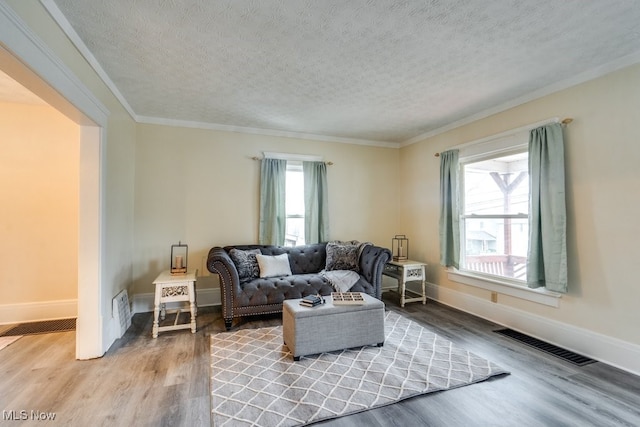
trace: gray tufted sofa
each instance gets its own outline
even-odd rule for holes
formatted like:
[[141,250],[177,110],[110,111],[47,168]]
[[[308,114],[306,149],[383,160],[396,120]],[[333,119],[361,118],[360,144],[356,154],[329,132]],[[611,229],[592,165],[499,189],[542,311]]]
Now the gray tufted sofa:
[[[213,247],[208,253],[207,266],[209,271],[219,275],[221,292],[222,312],[226,329],[230,329],[234,318],[253,315],[282,312],[283,300],[301,298],[310,294],[328,295],[334,290],[331,285],[319,272],[325,268],[326,256],[326,243],[315,244],[293,247],[254,245],[243,245],[220,247]],[[237,269],[229,254],[232,248],[242,250],[259,249],[263,255],[273,255],[288,254],[292,275],[279,277],[257,278],[241,284]],[[363,292],[379,299],[381,298],[381,279],[384,266],[392,256],[388,249],[367,244],[360,254],[358,262],[360,278],[349,291],[356,292]]]

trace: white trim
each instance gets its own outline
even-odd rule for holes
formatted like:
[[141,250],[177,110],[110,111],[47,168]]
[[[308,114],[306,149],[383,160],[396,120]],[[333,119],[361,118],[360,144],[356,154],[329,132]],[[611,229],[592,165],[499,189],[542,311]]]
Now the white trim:
[[630,66],[640,63],[640,51],[639,51],[586,71],[564,80],[545,87],[522,96],[485,110],[416,136],[400,143],[400,148],[405,147],[451,130],[508,110],[546,96],[595,79]]
[[319,162],[323,161],[323,157],[315,155],[294,154],[288,153],[268,152],[264,151],[263,154],[265,159],[277,159],[291,161],[297,161],[301,162],[306,161],[315,162]]
[[561,347],[578,353],[629,372],[635,375],[640,375],[640,345],[636,344],[572,325],[535,315],[522,310],[486,300],[467,294],[431,283],[427,283],[427,295],[431,299],[498,324],[521,332]]
[[450,270],[448,273],[449,280],[467,285],[476,287],[506,295],[545,305],[557,308],[560,306],[560,301],[562,294],[539,288],[535,289],[513,284],[497,279],[491,279],[472,274],[472,273]]
[[70,299],[68,300],[58,300],[50,301],[7,304],[0,305],[0,324],[8,324],[70,318],[77,318],[77,299]]
[[[492,135],[467,142],[448,148],[449,149],[458,149],[462,151],[466,148],[478,146],[482,144],[490,143],[500,139],[513,137],[515,135],[527,133],[533,129],[551,123],[557,123],[561,120],[557,117],[553,117],[545,120],[511,129]],[[525,146],[528,142],[528,137],[524,144]],[[512,143],[509,147],[513,147]]]
[[[24,22],[6,3],[0,1],[0,40],[11,52],[14,56],[18,58],[32,70],[36,72],[38,76],[66,98],[72,105],[80,110],[96,123],[102,125],[106,124],[109,111],[52,51]],[[71,118],[77,122],[77,117]],[[43,100],[50,102],[49,98]]]
[[[205,288],[203,289],[196,289],[197,307],[211,306],[216,306],[221,305],[221,293],[219,288]],[[142,293],[133,295],[132,302],[132,314],[151,312],[154,310],[154,293]],[[167,307],[172,308],[172,304],[167,304]],[[174,303],[175,306],[181,303]]]
[[105,216],[103,212],[104,188],[105,182],[104,175],[106,168],[106,147],[102,141],[106,141],[106,127],[80,126],[79,182],[78,193],[79,200],[78,225],[79,238],[78,243],[78,313],[76,347],[76,358],[83,360],[102,356],[111,345],[112,327],[103,322],[111,318],[104,312],[103,297],[103,256],[106,252],[104,245],[102,223]]
[[80,37],[75,31],[72,26],[57,6],[53,0],[39,0],[54,20],[67,36],[73,44],[102,80],[134,120],[136,120],[136,115],[132,108],[97,60]]
[[161,118],[145,116],[135,116],[138,123],[191,128],[241,133],[246,134],[253,134],[265,136],[272,136],[307,140],[331,142],[381,147],[398,149],[400,147],[398,143],[391,142],[339,137],[333,136],[312,134],[300,132],[285,131],[281,130],[257,128],[192,121]]

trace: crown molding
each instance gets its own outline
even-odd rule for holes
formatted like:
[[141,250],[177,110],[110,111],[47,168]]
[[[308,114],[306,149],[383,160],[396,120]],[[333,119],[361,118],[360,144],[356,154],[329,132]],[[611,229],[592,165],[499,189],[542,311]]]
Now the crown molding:
[[640,51],[639,51],[586,71],[557,83],[550,85],[507,102],[453,122],[449,124],[416,136],[400,143],[400,147],[405,147],[432,137],[490,116],[508,110],[526,103],[589,81],[630,66],[640,63]]
[[351,144],[392,148],[399,148],[399,144],[392,142],[339,137],[277,130],[218,124],[214,123],[179,120],[145,116],[139,116],[134,110],[109,76],[57,6],[53,0],[40,0],[41,3],[89,64],[134,120],[138,123],[152,124],[233,132],[269,136],[283,137],[300,139]]
[[493,107],[416,136],[399,143],[393,142],[339,137],[278,130],[246,127],[203,122],[169,119],[137,115],[125,98],[114,83],[59,9],[53,0],[39,0],[45,8],[77,48],[90,65],[136,122],[141,123],[224,131],[269,136],[273,136],[320,141],[392,148],[402,148],[479,120],[551,94],[594,79],[635,64],[640,63],[640,51],[620,58],[577,75]]
[[57,6],[53,0],[39,0],[54,20],[93,69],[133,119],[137,122],[137,116],[133,109],[122,94],[95,57],[73,28],[69,22]]
[[202,129],[251,134],[291,138],[320,141],[362,145],[383,147],[388,148],[399,148],[399,144],[391,142],[339,137],[296,132],[258,128],[218,124],[212,123],[181,120],[169,119],[145,116],[138,116],[136,121],[140,123]]

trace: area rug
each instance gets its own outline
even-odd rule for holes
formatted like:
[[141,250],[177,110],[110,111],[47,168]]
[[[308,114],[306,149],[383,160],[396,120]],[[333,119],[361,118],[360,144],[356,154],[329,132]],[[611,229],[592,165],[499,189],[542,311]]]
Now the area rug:
[[212,422],[215,427],[228,426],[298,426],[355,413],[390,404],[418,395],[460,387],[485,380],[493,376],[507,373],[504,369],[453,344],[412,321],[390,310],[385,315],[385,342],[383,347],[364,347],[304,357],[295,363],[288,349],[283,343],[281,326],[221,333],[211,335],[211,380]]

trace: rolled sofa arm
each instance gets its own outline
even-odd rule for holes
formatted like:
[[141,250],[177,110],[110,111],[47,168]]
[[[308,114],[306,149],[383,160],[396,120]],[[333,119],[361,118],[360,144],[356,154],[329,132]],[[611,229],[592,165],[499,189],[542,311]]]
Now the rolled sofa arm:
[[207,260],[207,269],[212,273],[219,274],[222,305],[222,314],[228,330],[230,326],[233,318],[233,304],[234,296],[241,291],[240,286],[240,282],[238,272],[228,253],[221,247],[213,247],[209,252]]
[[377,299],[381,299],[382,293],[382,273],[385,265],[391,258],[391,252],[389,249],[367,244],[360,255],[359,265],[360,269],[360,274],[370,283],[375,287],[375,296]]

